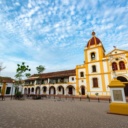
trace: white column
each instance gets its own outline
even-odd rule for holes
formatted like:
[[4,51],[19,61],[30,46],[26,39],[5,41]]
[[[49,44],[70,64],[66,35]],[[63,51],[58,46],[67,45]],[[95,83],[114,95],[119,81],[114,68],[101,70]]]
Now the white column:
[[49,92],[50,86],[47,86],[47,89],[46,94],[48,94],[49,96]]
[[21,94],[24,94],[24,89],[22,85],[22,90]]
[[50,81],[50,80],[48,77],[48,85]]
[[41,92],[43,92],[42,87],[41,85],[40,90],[40,95],[44,93]]
[[36,91],[36,87],[34,87],[34,91],[33,93],[34,95]]
[[67,88],[68,87],[64,88],[64,95],[67,95]]
[[36,83],[36,79],[34,82],[34,85],[36,85],[37,81]]
[[15,87],[13,85],[13,93],[12,93],[14,96],[15,92]]

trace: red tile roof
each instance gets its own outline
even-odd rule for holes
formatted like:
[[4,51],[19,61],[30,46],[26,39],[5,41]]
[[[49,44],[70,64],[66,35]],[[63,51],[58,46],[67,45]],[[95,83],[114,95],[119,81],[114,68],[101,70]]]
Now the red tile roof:
[[[75,76],[76,74],[76,72],[74,68],[73,70],[69,70],[54,72],[46,73],[40,74],[40,79],[41,78],[51,78],[60,77],[64,77]],[[33,80],[38,78],[39,76],[38,74],[36,74],[32,75],[29,79],[26,80]]]
[[1,77],[0,75],[0,82],[13,83],[14,81],[15,80],[9,77]]
[[87,46],[88,47],[92,45],[96,45],[100,43],[101,43],[100,39],[94,36],[95,37],[93,37],[88,41]]

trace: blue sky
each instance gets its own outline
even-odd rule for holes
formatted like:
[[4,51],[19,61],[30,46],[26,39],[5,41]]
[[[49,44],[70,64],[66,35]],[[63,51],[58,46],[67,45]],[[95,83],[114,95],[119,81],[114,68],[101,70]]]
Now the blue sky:
[[44,65],[46,69],[45,72],[57,71],[69,69],[74,69],[76,65],[83,64],[84,58],[84,53],[83,55],[84,48],[91,37],[91,33],[93,30],[96,32],[96,36],[101,40],[106,50],[106,54],[112,50],[114,45],[118,47],[116,48],[128,50],[128,0],[0,0],[0,62],[3,62],[3,65],[7,68],[1,72],[1,75],[14,77],[16,73],[17,63],[25,62],[29,65],[31,69],[31,73],[37,73],[35,68],[39,65]]

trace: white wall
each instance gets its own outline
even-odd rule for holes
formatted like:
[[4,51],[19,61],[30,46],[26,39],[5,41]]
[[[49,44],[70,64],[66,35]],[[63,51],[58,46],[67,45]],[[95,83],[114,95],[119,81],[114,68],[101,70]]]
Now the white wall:
[[[101,75],[98,75],[94,76],[89,76],[89,81],[90,87],[90,91],[102,91],[102,82]],[[98,78],[98,88],[93,88],[93,83],[92,78],[95,78],[93,77]]]
[[[14,95],[15,93],[15,87],[13,87],[13,83],[6,83],[5,95],[8,96],[12,95],[10,94]],[[7,87],[8,87],[12,88],[10,89],[10,93],[8,94],[6,94]],[[4,85],[0,85],[0,86],[2,90],[2,86]]]
[[[85,74],[86,74],[85,68],[81,68],[83,69],[78,69],[78,78],[85,78]],[[84,77],[80,77],[80,72],[84,72]]]
[[[76,82],[76,76],[69,76],[69,82]],[[74,80],[71,79],[74,78]]]
[[108,72],[108,70],[107,61],[103,61],[103,64],[104,72]]
[[106,74],[104,75],[105,81],[105,83],[106,91],[110,91],[110,90],[109,86],[108,88],[109,82],[108,74]]
[[[96,63],[92,63],[88,64],[88,66],[89,74],[96,73],[100,73],[100,63],[98,62],[94,62]],[[96,72],[92,72],[92,66],[95,65],[96,65]]]
[[87,51],[88,61],[89,63],[91,60],[91,53],[94,52],[95,52],[96,61],[97,60],[99,60],[99,56],[98,53],[99,55],[98,50],[99,49],[95,48],[91,50],[89,50]]

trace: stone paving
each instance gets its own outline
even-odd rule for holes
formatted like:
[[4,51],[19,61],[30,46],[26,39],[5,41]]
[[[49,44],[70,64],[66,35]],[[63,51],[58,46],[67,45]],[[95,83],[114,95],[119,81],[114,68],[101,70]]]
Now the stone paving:
[[61,101],[58,99],[48,99],[34,100],[30,99],[20,100],[10,100],[10,98],[6,98],[5,101],[1,101],[1,98],[0,101],[0,128],[128,128],[128,116],[117,115],[107,114],[107,112],[109,108],[109,104],[107,101],[103,101],[99,103],[97,101],[93,101],[89,102],[87,100],[83,100],[81,101],[77,99],[73,100],[71,99],[65,100],[67,99],[61,99]]

